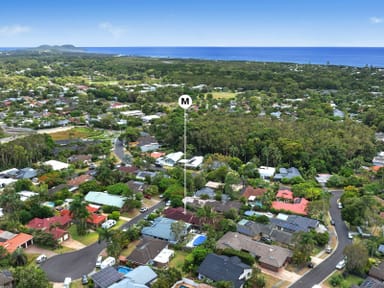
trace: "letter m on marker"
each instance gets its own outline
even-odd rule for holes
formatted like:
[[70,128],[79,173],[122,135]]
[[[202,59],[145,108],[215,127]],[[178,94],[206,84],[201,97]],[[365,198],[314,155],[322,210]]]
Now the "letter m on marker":
[[181,100],[181,105],[189,105],[189,98],[185,97],[182,97]]

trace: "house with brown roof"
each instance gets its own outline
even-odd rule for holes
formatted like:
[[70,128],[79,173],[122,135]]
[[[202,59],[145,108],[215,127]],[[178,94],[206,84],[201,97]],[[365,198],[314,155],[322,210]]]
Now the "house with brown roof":
[[248,201],[253,201],[256,199],[260,199],[267,191],[267,189],[263,188],[255,188],[249,185],[243,190],[242,197],[243,197]]
[[270,245],[256,241],[249,237],[241,234],[237,232],[227,232],[224,236],[217,241],[216,248],[221,249],[231,248],[240,251],[245,251],[249,253],[255,257],[260,265],[260,266],[277,272],[291,259],[292,255],[292,251],[288,249],[273,245]]
[[67,159],[68,163],[74,163],[79,162],[83,164],[88,165],[90,164],[92,160],[92,156],[90,155],[84,155],[80,154],[78,155],[73,155],[71,156]]
[[382,283],[384,280],[384,262],[382,262],[377,266],[372,266],[368,273],[369,275],[370,276],[381,281]]
[[0,246],[2,246],[9,252],[7,253],[12,253],[18,248],[27,248],[28,246],[33,244],[33,236],[28,234],[24,233],[15,234],[7,231],[0,230]]
[[227,212],[231,209],[234,209],[239,210],[242,206],[243,204],[239,201],[233,200],[235,201],[229,201],[225,202],[219,201],[207,202],[205,205],[212,207],[216,212],[223,213]]
[[152,261],[156,258],[163,249],[168,247],[168,242],[166,241],[149,237],[143,237],[139,243],[129,256],[125,257],[130,264],[135,266],[144,265]]
[[88,174],[84,174],[74,178],[67,181],[67,185],[72,186],[78,186],[94,178],[90,175]]
[[61,242],[69,239],[69,233],[65,229],[69,227],[72,221],[72,219],[70,215],[56,216],[48,218],[44,218],[42,219],[37,217],[28,222],[26,226],[33,229],[40,230],[44,231],[53,235],[54,239],[60,243]]
[[165,217],[178,221],[182,220],[181,221],[192,224],[194,226],[200,227],[203,224],[200,218],[195,215],[191,212],[187,210],[185,214],[184,212],[184,208],[182,207],[178,207],[174,208],[170,207],[170,208],[165,209],[163,213]]

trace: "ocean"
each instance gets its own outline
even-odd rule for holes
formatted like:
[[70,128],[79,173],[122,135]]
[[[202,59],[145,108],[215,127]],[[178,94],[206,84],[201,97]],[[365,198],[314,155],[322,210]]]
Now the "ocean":
[[[339,65],[362,67],[367,66],[380,67],[384,67],[384,47],[377,48],[359,47],[82,47],[86,52],[108,54],[124,56],[133,56],[163,58],[199,59],[208,60],[220,60],[231,61],[235,60],[244,61],[271,62],[282,62],[304,64]],[[16,48],[0,48],[0,52],[14,49]]]

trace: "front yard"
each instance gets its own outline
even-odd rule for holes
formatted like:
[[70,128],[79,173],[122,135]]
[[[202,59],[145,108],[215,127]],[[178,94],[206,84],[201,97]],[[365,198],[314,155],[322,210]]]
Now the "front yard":
[[73,239],[87,246],[91,244],[92,244],[98,240],[98,233],[94,231],[90,232],[83,236],[79,236],[77,233],[76,228],[76,224],[73,224],[68,230],[68,231]]
[[333,276],[336,275],[342,275],[342,272],[338,271],[336,271],[329,277],[325,283],[327,286],[328,287],[351,287],[354,285],[360,285],[360,284],[364,279],[360,277],[350,274],[344,279],[342,281],[340,285],[336,286],[332,286],[330,281]]

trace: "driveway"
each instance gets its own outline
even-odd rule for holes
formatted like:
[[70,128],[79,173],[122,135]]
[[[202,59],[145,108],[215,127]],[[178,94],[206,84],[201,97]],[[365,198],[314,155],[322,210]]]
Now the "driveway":
[[[100,243],[96,242],[80,250],[55,256],[49,259],[40,266],[45,272],[49,280],[53,282],[63,282],[66,277],[70,277],[73,279],[78,279],[84,274],[88,274],[94,270],[97,257],[102,250],[107,246],[104,241]],[[165,206],[164,202],[160,202],[152,207],[146,212],[140,214],[121,226],[120,229],[128,228],[137,223],[154,210]]]
[[334,272],[336,264],[343,259],[343,251],[345,246],[352,243],[350,239],[348,239],[348,232],[347,228],[345,224],[342,220],[340,210],[337,206],[337,199],[339,199],[342,194],[342,191],[339,190],[335,191],[331,191],[332,194],[330,206],[330,214],[332,218],[335,222],[335,228],[337,233],[338,241],[338,245],[333,254],[307,273],[297,281],[288,287],[295,288],[308,288],[320,283],[325,279],[332,273]]

